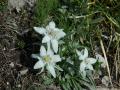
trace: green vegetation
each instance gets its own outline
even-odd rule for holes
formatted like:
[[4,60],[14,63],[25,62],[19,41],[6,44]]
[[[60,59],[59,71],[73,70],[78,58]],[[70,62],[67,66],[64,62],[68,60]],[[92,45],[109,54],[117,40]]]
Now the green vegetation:
[[[87,47],[90,52],[90,55],[94,57],[96,53],[100,53],[102,56],[107,57],[108,66],[105,69],[110,79],[110,74],[111,76],[115,73],[116,73],[115,78],[118,78],[120,67],[115,67],[118,66],[120,61],[118,57],[120,52],[119,51],[120,46],[119,48],[120,26],[120,10],[119,12],[120,6],[120,1],[118,0],[48,0],[50,1],[44,0],[37,0],[37,4],[35,9],[36,13],[35,15],[37,22],[36,26],[37,25],[47,24],[48,22],[52,20],[56,22],[57,26],[62,27],[67,34],[68,35],[64,38],[64,42],[59,50],[60,53],[62,50],[61,56],[67,56],[63,58],[68,58],[69,56],[73,57],[72,59],[74,60],[76,56],[74,54],[76,49],[82,49],[83,47]],[[89,76],[85,79],[81,79],[80,75],[76,73],[77,71],[73,74],[68,68],[69,67],[71,68],[71,66],[64,62],[58,64],[63,66],[61,67],[65,69],[67,69],[63,72],[58,72],[59,76],[57,77],[55,81],[60,85],[61,85],[64,90],[81,90],[85,86],[91,88],[92,84],[94,87],[94,82],[92,81],[93,75],[90,79]],[[72,66],[75,70],[79,70],[77,69],[79,65],[75,65],[77,66]],[[75,64],[78,61],[74,61]],[[98,66],[94,66],[97,68],[98,70]],[[112,86],[112,82],[111,80],[111,84]],[[98,65],[100,64],[95,64]]]
[[36,4],[37,2],[37,4],[35,8],[35,18],[38,23],[39,24],[41,24],[46,23],[44,22],[48,20],[52,17],[49,15],[53,14],[55,9],[57,8],[58,2],[57,0],[43,0],[45,1],[41,0],[37,0]]
[[4,11],[6,9],[7,5],[7,0],[0,0],[0,11]]

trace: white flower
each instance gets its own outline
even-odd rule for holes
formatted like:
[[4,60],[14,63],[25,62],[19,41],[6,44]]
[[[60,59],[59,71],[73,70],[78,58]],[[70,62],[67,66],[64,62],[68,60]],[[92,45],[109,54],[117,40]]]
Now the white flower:
[[103,58],[100,54],[96,54],[96,59],[99,60],[97,61],[102,63],[101,66],[101,67],[105,68],[106,66],[106,62],[104,58],[104,56]]
[[72,66],[74,63],[71,59],[71,57],[67,57],[69,58],[66,58],[66,62],[70,63]]
[[45,27],[47,28],[39,27],[34,27],[34,29],[37,33],[45,35],[44,36],[42,42],[43,43],[48,43],[50,41],[52,45],[52,47],[55,53],[57,53],[58,49],[58,40],[66,35],[63,31],[63,29],[59,29],[55,27],[55,23],[52,21]]
[[83,60],[82,61],[80,65],[80,72],[83,73],[84,76],[86,76],[86,70],[85,72],[86,69],[93,70],[94,70],[92,65],[96,62],[96,59],[94,58],[88,58],[88,51],[85,47],[85,49],[81,51],[76,50],[78,57],[79,55],[79,60]]
[[55,69],[53,68],[55,68],[55,64],[60,61],[61,61],[61,59],[59,55],[54,55],[53,51],[49,48],[49,45],[48,48],[47,52],[44,46],[41,46],[40,50],[40,54],[36,55],[38,54],[32,54],[33,59],[34,58],[37,58],[38,60],[34,66],[34,69],[37,69],[42,68],[42,72],[44,68],[46,65],[46,69],[51,73],[54,78],[56,77]]

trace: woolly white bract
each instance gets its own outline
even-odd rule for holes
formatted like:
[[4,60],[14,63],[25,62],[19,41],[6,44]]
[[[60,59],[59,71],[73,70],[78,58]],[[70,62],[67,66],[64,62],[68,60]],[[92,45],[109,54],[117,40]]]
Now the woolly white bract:
[[106,62],[104,58],[105,57],[101,57],[103,56],[99,54],[96,54],[96,60],[97,58],[98,62],[101,62],[101,67],[104,68],[107,66]]
[[80,65],[80,71],[85,77],[86,75],[86,69],[93,70],[94,70],[92,65],[95,63],[96,63],[96,59],[94,58],[88,58],[88,51],[85,47],[85,49],[81,51],[76,50],[78,57],[79,55],[79,60],[83,60],[82,61]]
[[41,46],[40,50],[40,54],[32,54],[32,57],[38,59],[38,60],[34,66],[34,70],[35,69],[43,68],[42,69],[41,73],[44,69],[45,66],[47,70],[51,73],[54,78],[56,77],[55,69],[54,69],[57,62],[61,61],[61,59],[59,55],[54,55],[53,51],[52,51],[50,47],[49,49],[49,45],[47,51],[44,46]]
[[66,35],[63,31],[63,29],[59,29],[55,27],[55,23],[52,21],[45,27],[47,28],[39,27],[34,27],[34,29],[37,33],[45,35],[44,36],[42,40],[42,43],[46,43],[51,42],[52,46],[53,49],[56,54],[58,51],[58,40]]

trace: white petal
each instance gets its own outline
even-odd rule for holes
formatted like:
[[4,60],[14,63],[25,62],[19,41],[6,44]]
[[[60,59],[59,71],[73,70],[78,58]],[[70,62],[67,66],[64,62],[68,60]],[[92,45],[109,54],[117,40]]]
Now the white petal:
[[46,50],[44,46],[41,46],[40,51],[40,56],[44,56],[47,55]]
[[53,49],[56,54],[58,51],[58,41],[54,39],[55,40],[51,40],[52,46]]
[[39,60],[40,59],[41,59],[39,55],[40,54],[32,54],[31,57]]
[[[64,37],[66,34],[62,31],[62,29],[58,29],[59,31],[57,32],[56,38],[58,41],[60,38]],[[56,28],[57,29],[57,28]]]
[[84,54],[84,58],[87,58],[88,56],[88,51],[85,47],[84,52],[83,56]]
[[82,71],[80,72],[85,71],[86,65],[84,62],[85,61],[81,62],[80,67],[80,71]]
[[51,43],[49,42],[47,42],[47,48],[48,50],[51,49]]
[[103,58],[100,54],[96,54],[96,59],[101,62],[102,61],[104,60],[104,56]]
[[88,56],[88,51],[85,47],[84,51],[84,55],[86,59]]
[[50,72],[55,79],[56,75],[55,70],[53,65],[49,64],[48,63],[47,67],[46,67],[49,72],[49,74]]
[[42,60],[43,59],[39,60],[34,66],[34,69],[38,69],[44,67],[45,64],[44,63]]
[[88,50],[86,48],[80,52],[77,51],[77,52],[79,56],[79,60],[85,60],[88,56]]
[[48,42],[47,45],[47,55],[51,55],[50,56],[54,55],[54,53],[50,46],[50,42]]
[[71,61],[71,57],[67,57],[69,58],[66,58],[66,62],[70,63],[72,66],[74,63],[72,59]]
[[89,64],[85,67],[90,70],[94,70],[92,65],[90,64]]
[[80,56],[81,54],[81,52],[77,50],[76,51],[77,55]]
[[86,73],[85,68],[86,70],[86,64],[83,62],[85,61],[81,62],[80,67],[80,72],[82,73],[83,77],[86,77]]
[[34,29],[37,33],[41,34],[45,34],[46,33],[46,29],[42,27],[41,28],[39,27],[34,27]]
[[50,41],[50,37],[47,35],[45,35],[42,40],[42,43],[46,43]]
[[85,76],[86,78],[86,71],[81,71],[81,72],[84,78]]
[[86,62],[89,64],[93,64],[96,63],[97,60],[94,58],[86,58]]
[[52,20],[49,24],[49,26],[52,30],[53,29],[55,28],[55,24]]
[[54,55],[54,53],[52,49],[48,49],[47,51],[47,55],[51,55],[50,56]]
[[51,62],[55,63],[61,61],[61,59],[59,55],[53,55],[52,57],[52,61]]
[[101,67],[105,68],[106,66],[106,62],[104,58],[105,57],[102,57],[99,53],[98,55],[97,53],[96,58],[98,61],[99,62],[103,63],[101,65]]

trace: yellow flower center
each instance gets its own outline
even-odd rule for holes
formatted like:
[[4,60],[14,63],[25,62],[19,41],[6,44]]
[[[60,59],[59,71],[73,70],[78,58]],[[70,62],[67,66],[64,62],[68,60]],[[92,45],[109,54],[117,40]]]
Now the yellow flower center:
[[49,62],[51,59],[52,58],[48,55],[44,56],[43,55],[43,59],[45,62]]
[[89,61],[85,59],[85,63],[88,64],[89,64]]
[[57,31],[50,30],[49,32],[48,30],[48,35],[49,35],[54,38],[56,38],[57,32]]

